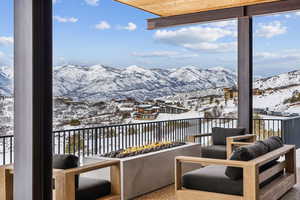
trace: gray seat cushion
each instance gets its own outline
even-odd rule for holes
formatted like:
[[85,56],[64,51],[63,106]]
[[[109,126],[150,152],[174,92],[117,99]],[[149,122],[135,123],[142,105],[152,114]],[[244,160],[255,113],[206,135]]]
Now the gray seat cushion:
[[226,157],[226,146],[224,145],[210,145],[212,146],[202,147],[201,149],[202,157],[209,158],[222,159],[226,159],[227,155]]
[[232,180],[225,175],[226,166],[220,166],[212,165],[206,167],[189,172],[183,175],[182,179],[183,187],[190,189],[205,191],[210,192],[220,193],[234,195],[243,195],[243,181],[242,179],[238,180]]
[[76,196],[76,200],[95,200],[102,197],[110,194],[111,192],[111,184],[109,181],[105,180],[88,178],[86,177],[80,176],[79,183],[79,187],[77,190]]
[[229,137],[235,136],[244,135],[246,131],[245,130],[244,128],[226,128],[214,127],[212,130],[212,136],[213,144],[216,145],[226,145],[226,138]]
[[[182,178],[183,188],[190,189],[210,192],[226,194],[233,195],[243,195],[243,179],[233,180],[225,175],[226,166],[211,165],[184,174]],[[282,175],[283,172],[279,172],[265,181],[259,185],[259,189],[264,187]],[[261,172],[267,169],[266,167],[262,167],[259,172]]]

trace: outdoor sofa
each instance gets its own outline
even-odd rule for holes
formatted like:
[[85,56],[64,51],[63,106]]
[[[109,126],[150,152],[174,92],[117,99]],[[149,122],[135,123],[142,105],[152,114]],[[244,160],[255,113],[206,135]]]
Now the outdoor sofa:
[[[188,199],[199,200],[209,200],[213,199],[232,200],[276,200],[281,197],[296,184],[296,176],[295,145],[283,145],[280,137],[272,137],[263,141],[259,141],[249,145],[241,146],[235,149],[229,160],[192,157],[176,157],[175,165],[176,169],[175,178],[176,181],[175,186],[177,200],[184,200]],[[183,174],[181,170],[183,163],[195,163],[205,167]]]

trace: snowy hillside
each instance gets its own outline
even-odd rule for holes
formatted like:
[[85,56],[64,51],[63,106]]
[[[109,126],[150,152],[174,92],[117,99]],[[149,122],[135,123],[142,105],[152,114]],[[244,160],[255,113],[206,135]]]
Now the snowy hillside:
[[149,69],[136,66],[132,66],[125,68],[115,68],[99,65],[88,67],[70,65],[64,66],[56,67],[54,71],[54,95],[68,97],[78,100],[88,100],[92,101],[107,100],[114,98],[119,98],[132,97],[139,100],[151,99],[164,96],[171,95],[181,92],[187,92],[209,88],[222,87],[229,87],[235,84],[236,80],[236,74],[223,68],[202,69],[194,67],[186,67],[175,69]]
[[294,85],[299,85],[300,83],[300,70],[296,70],[298,71],[294,71],[266,78],[263,78],[255,81],[253,87],[263,89],[261,90],[272,88],[279,88]]
[[5,96],[11,96],[13,89],[12,84],[12,76],[13,74],[12,69],[11,67],[3,66],[1,67],[0,68],[0,95]]

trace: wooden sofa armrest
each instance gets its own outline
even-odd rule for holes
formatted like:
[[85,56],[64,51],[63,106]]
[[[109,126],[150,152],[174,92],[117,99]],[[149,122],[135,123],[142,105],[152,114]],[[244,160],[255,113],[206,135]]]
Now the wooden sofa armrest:
[[120,171],[120,161],[114,160],[116,161],[106,161],[90,164],[76,168],[69,169],[63,170],[59,170],[55,171],[55,186],[56,190],[55,195],[55,200],[75,200],[75,176],[84,173],[104,168],[109,167],[111,167],[110,174],[111,172],[111,195],[107,197],[100,198],[99,200],[113,199],[114,200],[120,199],[121,188]]
[[[286,160],[288,161],[289,160],[294,159],[295,153],[296,150],[295,145],[284,145],[284,146],[280,148],[270,152],[251,161],[254,165],[258,166],[258,167],[263,165],[281,156],[286,156]],[[294,163],[296,163],[295,161]]]
[[187,142],[191,142],[194,143],[196,139],[196,138],[200,138],[205,137],[212,136],[212,133],[206,133],[204,134],[200,134],[189,136],[187,136]]
[[235,146],[241,146],[248,145],[256,141],[256,135],[252,134],[246,134],[248,135],[244,135],[228,137],[226,139],[226,151],[227,159],[229,159],[232,153]]

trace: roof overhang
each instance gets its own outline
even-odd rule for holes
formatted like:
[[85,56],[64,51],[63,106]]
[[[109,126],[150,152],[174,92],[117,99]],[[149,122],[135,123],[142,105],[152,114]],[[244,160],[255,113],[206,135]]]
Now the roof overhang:
[[138,8],[156,15],[164,17],[180,15],[195,13],[215,10],[245,6],[253,5],[272,2],[279,1],[281,0],[115,0],[133,7]]

